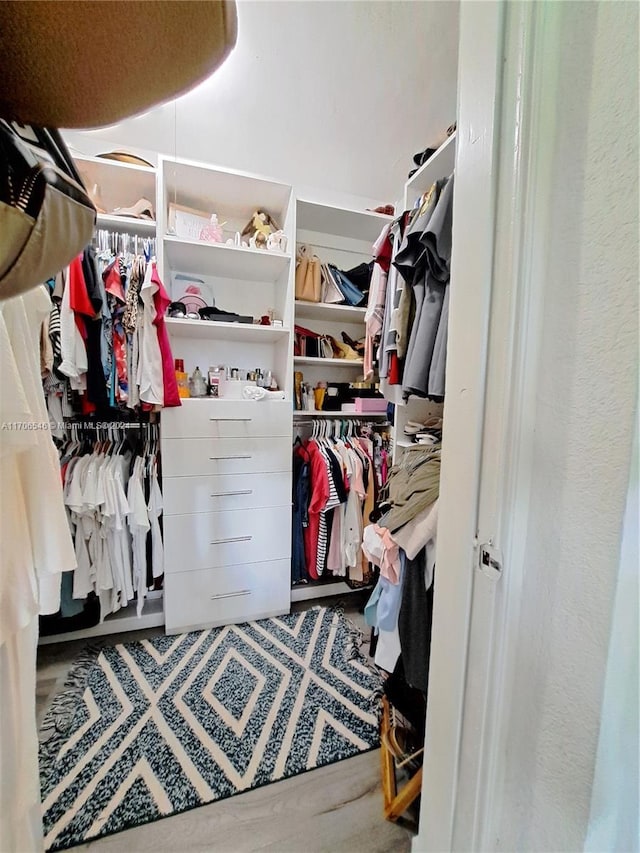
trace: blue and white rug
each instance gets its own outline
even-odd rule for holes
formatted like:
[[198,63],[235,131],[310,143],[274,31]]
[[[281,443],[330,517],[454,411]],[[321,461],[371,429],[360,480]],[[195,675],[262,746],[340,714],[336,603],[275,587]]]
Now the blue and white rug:
[[149,822],[356,755],[378,746],[378,697],[382,681],[365,664],[358,650],[359,632],[338,612],[318,607],[302,613],[250,623],[108,647],[89,653],[71,669],[65,691],[56,698],[42,725],[40,754],[45,848],[57,850]]

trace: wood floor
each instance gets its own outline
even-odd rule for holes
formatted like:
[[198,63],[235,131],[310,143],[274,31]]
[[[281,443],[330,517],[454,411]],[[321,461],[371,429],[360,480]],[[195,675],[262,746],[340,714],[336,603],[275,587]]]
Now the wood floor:
[[[401,826],[388,823],[382,816],[382,793],[380,785],[380,751],[371,752],[205,806],[73,848],[74,851],[93,851],[99,853],[247,853],[251,851],[272,851],[278,853],[402,853],[411,849],[411,834]],[[55,694],[61,690],[71,662],[86,642],[74,641],[66,644],[44,646],[39,649],[36,703],[39,723]],[[115,643],[163,634],[162,628],[118,635],[107,640]],[[352,596],[344,600],[346,616],[364,628],[356,597]],[[303,602],[293,608],[298,611],[317,604],[328,604],[327,600],[319,602]]]

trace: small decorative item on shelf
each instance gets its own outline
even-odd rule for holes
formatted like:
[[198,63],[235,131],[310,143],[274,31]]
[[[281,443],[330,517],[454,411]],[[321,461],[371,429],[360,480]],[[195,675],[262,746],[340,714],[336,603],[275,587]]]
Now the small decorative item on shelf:
[[177,301],[169,304],[167,311],[167,315],[172,318],[177,318],[181,319],[186,318],[188,313],[186,305],[182,301]]
[[204,242],[223,243],[223,233],[222,226],[227,223],[218,223],[217,215],[212,213],[209,223],[201,229],[199,239]]
[[197,365],[189,381],[189,387],[191,396],[196,398],[205,397],[207,396],[207,389],[206,382],[198,366]]
[[315,408],[317,411],[321,411],[323,407],[323,404],[327,389],[327,383],[322,381],[318,381],[314,390],[314,394]]
[[395,211],[394,205],[389,204],[385,205],[381,205],[373,209],[367,208],[367,211],[385,215],[389,216],[393,216]]
[[305,411],[315,411],[315,402],[313,389],[309,383],[303,383],[302,388],[303,407]]
[[303,373],[300,371],[296,371],[294,374],[294,383],[295,405],[295,409],[299,411],[303,409],[302,391],[303,377]]
[[185,292],[174,305],[181,303],[186,307],[186,316],[190,319],[200,319],[199,310],[207,307],[207,303],[203,297],[199,286],[192,284],[187,286]]
[[283,253],[286,252],[287,246],[287,238],[282,230],[278,230],[268,236],[266,248],[270,251],[278,251]]
[[140,219],[155,221],[155,214],[153,204],[147,199],[141,198],[133,205],[129,207],[116,207],[110,214],[116,216],[123,216]]
[[182,205],[175,203],[169,203],[168,232],[178,237],[185,239],[200,240],[200,235],[203,229],[207,228],[210,222],[211,214],[207,212],[198,210]]
[[224,366],[210,366],[208,373],[208,384],[209,396],[217,398],[221,396],[221,385],[224,380],[225,372]]
[[249,246],[252,248],[265,249],[270,235],[279,230],[278,226],[275,221],[268,212],[259,209],[254,212],[251,220],[247,224],[243,230],[241,235],[242,237],[249,236]]

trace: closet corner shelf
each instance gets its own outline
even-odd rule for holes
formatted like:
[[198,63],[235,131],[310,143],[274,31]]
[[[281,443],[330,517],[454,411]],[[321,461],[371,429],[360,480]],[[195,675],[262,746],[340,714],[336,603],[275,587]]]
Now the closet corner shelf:
[[352,588],[345,581],[339,581],[332,583],[312,583],[294,586],[291,590],[291,601],[294,602],[306,601],[319,598],[361,591],[361,589],[371,589],[371,587],[364,587],[356,589]]
[[156,198],[156,172],[155,168],[111,160],[104,158],[76,155],[73,160],[86,187],[91,191],[96,190],[100,206],[107,211],[135,204],[141,198],[149,199],[154,205]]
[[163,597],[155,597],[145,600],[142,616],[138,617],[136,613],[136,602],[132,602],[127,607],[107,616],[103,622],[89,628],[57,634],[40,637],[39,644],[43,645],[101,636],[129,631],[143,630],[164,625],[164,612]]
[[354,209],[307,200],[297,199],[297,229],[370,242],[372,243],[377,239],[384,224],[392,221],[393,217],[388,215],[366,210]]
[[316,357],[310,357],[294,356],[294,364],[314,366],[342,367],[363,368],[363,359],[357,359],[324,358]]
[[407,193],[411,192],[418,195],[428,190],[435,180],[439,178],[447,177],[454,171],[455,161],[457,132],[455,131],[415,173],[405,184],[405,202]]
[[222,243],[210,243],[185,239],[170,235],[164,235],[164,244],[169,267],[175,271],[247,281],[276,282],[288,268],[291,258],[289,254],[264,250],[232,246]]
[[215,341],[259,342],[268,343],[284,339],[288,336],[289,332],[288,328],[239,323],[223,322],[216,322],[166,317],[165,322],[166,326],[171,335],[188,338]]
[[96,227],[100,229],[123,232],[146,237],[155,237],[156,231],[156,224],[155,220],[147,220],[131,217],[119,216],[112,214],[106,214],[99,213],[97,216]]
[[366,307],[357,307],[346,305],[326,303],[316,303],[296,300],[295,305],[295,316],[332,322],[359,323],[364,323],[366,310]]

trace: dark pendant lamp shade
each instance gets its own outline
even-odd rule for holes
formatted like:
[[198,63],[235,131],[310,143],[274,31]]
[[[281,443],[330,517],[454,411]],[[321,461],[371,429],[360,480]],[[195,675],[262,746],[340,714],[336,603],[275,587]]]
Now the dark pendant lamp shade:
[[233,0],[92,0],[22,0],[0,3],[0,30],[2,45],[0,53],[0,116],[27,124],[49,127],[86,128],[112,124],[182,94],[208,77],[224,60],[235,45],[237,33],[236,7]]

